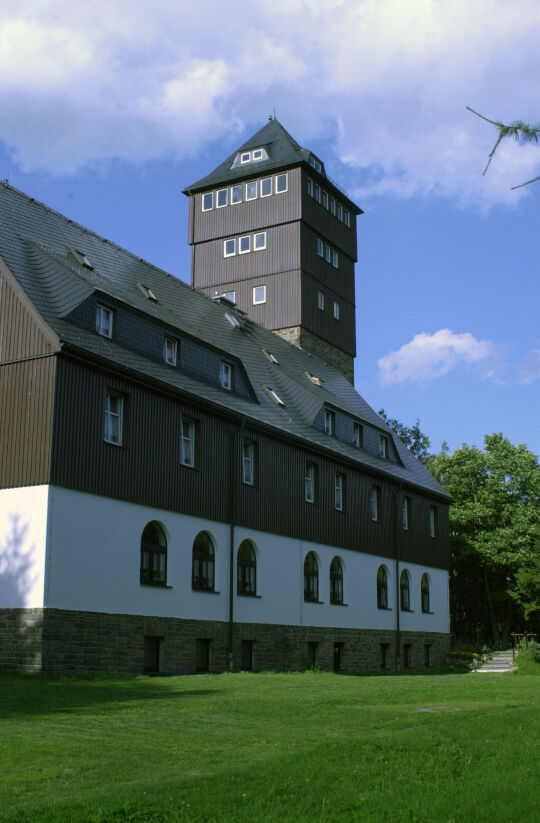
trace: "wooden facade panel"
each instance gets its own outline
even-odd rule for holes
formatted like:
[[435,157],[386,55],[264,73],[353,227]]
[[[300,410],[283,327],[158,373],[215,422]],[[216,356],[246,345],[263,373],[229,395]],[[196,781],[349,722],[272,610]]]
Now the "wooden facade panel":
[[[300,268],[300,238],[299,225],[293,223],[266,229],[266,248],[259,251],[253,251],[243,254],[238,253],[238,234],[237,239],[237,254],[229,257],[224,257],[224,242],[222,238],[199,245],[196,252],[197,268],[197,287],[202,289],[217,285],[221,292],[221,284],[288,271]],[[251,244],[253,244],[253,235],[251,235]]]
[[230,204],[231,186],[223,187],[228,189],[228,206],[202,211],[203,193],[198,193],[192,197],[193,207],[193,229],[190,233],[190,242],[199,243],[226,236],[249,232],[262,227],[269,227],[300,219],[300,168],[288,170],[288,191],[278,194],[274,193],[267,197],[260,197],[260,180],[266,177],[272,177],[273,193],[275,189],[275,181],[276,173],[259,175],[249,178],[258,182],[256,199],[245,201],[246,180],[234,185],[242,185],[242,203]]
[[[322,235],[324,239],[332,243],[340,250],[356,262],[357,258],[357,242],[356,215],[350,210],[350,219],[351,225],[348,229],[343,222],[339,220],[312,197],[307,192],[307,179],[311,179],[330,195],[330,189],[326,189],[322,181],[311,175],[307,169],[302,169],[301,195],[302,205],[302,219],[316,232]],[[344,204],[344,198],[340,198],[338,193],[334,193],[335,199]]]
[[[354,357],[356,353],[355,307],[353,303],[348,302],[330,288],[326,288],[312,279],[309,275],[302,274],[302,326],[318,336],[331,343]],[[319,290],[324,294],[324,309],[319,309]],[[334,318],[334,302],[338,303],[339,319]]]
[[3,271],[0,266],[0,362],[7,362],[32,357],[51,352],[53,348],[40,323],[36,322],[36,317],[28,308],[19,295],[19,290]]
[[[219,288],[220,293],[234,291],[236,303],[241,310],[246,312],[254,320],[267,328],[274,329],[300,325],[301,321],[301,272],[297,270],[283,274],[269,275],[247,280],[222,284]],[[253,288],[261,285],[266,286],[266,303],[253,305]],[[214,296],[215,287],[201,290],[210,296]]]
[[[56,484],[227,523],[235,511],[235,522],[241,526],[393,558],[398,551],[410,561],[445,568],[449,559],[446,540],[429,537],[429,519],[412,518],[408,546],[397,544],[396,532],[400,509],[398,484],[372,478],[368,474],[258,430],[244,430],[237,424],[190,404],[63,359],[57,382],[57,407],[52,475]],[[123,394],[126,412],[125,437],[122,447],[104,443],[104,407],[107,388]],[[196,469],[184,467],[179,460],[181,415],[196,421],[197,443]],[[255,485],[249,486],[240,481],[241,447],[244,436],[256,442]],[[315,505],[304,501],[305,460],[311,460],[317,464],[317,499]],[[337,512],[334,506],[334,472],[341,471],[346,475],[345,511]],[[379,521],[371,521],[370,504],[372,484],[379,487]],[[444,534],[444,507],[440,505],[440,534]],[[420,498],[421,504],[429,510],[429,499]]]
[[[354,263],[352,259],[344,254],[338,253],[338,268],[317,253],[317,240],[321,237],[309,227],[303,224],[300,239],[303,268],[314,278],[342,298],[354,304],[355,296]],[[335,246],[329,243],[331,250],[335,250]]]
[[55,367],[56,356],[52,355],[31,360],[8,364],[0,364],[0,473],[0,484],[2,488],[43,484],[49,481]]

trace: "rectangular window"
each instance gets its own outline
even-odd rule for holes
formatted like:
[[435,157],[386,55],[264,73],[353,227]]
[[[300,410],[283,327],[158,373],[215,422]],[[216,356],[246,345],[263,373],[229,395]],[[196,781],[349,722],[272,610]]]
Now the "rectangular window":
[[323,190],[322,193],[322,204],[324,208],[328,209],[328,196],[327,192]]
[[224,241],[224,257],[234,256],[236,252],[236,239],[232,238]]
[[324,430],[328,435],[333,436],[335,429],[335,416],[334,412],[329,410],[325,410],[324,417]]
[[307,180],[307,192],[308,196],[312,197],[313,195],[313,182],[309,177]]
[[251,181],[246,184],[246,200],[251,200],[256,199],[257,195],[257,181]]
[[345,480],[345,475],[339,472],[336,472],[335,477],[335,509],[338,511],[344,511],[344,502]]
[[324,245],[323,241],[319,238],[317,238],[317,253],[320,257],[324,257]]
[[242,446],[242,482],[248,485],[254,485],[255,469],[255,444],[249,440],[244,440]]
[[276,193],[282,193],[287,191],[288,185],[288,178],[287,173],[283,173],[276,176]]
[[330,263],[331,261],[331,250],[329,245],[327,244],[325,244],[325,258],[326,262]]
[[354,439],[354,444],[356,448],[363,448],[363,426],[358,423],[354,423],[353,429]]
[[240,162],[243,164],[251,161],[251,152],[242,152],[240,158]]
[[332,263],[333,267],[337,269],[339,261],[338,260],[338,254],[336,250],[332,250]]
[[430,536],[434,538],[437,536],[437,508],[434,506],[430,506]]
[[203,194],[202,199],[202,211],[212,210],[213,206],[213,192],[208,192]]
[[317,305],[319,310],[324,311],[325,305],[325,296],[323,292],[319,290],[317,296]]
[[236,295],[235,291],[231,291],[222,294],[222,297],[228,300],[233,303],[236,303]]
[[315,464],[311,462],[307,462],[305,472],[305,498],[306,502],[315,503],[315,484],[316,468]]
[[345,209],[344,212],[344,222],[346,227],[349,228],[350,228],[350,215],[349,211]]
[[220,383],[222,387],[227,390],[231,390],[232,386],[232,370],[233,368],[231,364],[222,361],[220,367]]
[[402,502],[402,527],[404,530],[408,530],[409,526],[410,502],[410,498],[405,496],[404,495]]
[[331,197],[330,200],[330,210],[331,214],[335,216],[336,212],[336,203],[335,199]]
[[380,497],[379,487],[375,486],[372,486],[371,491],[371,517],[372,521],[378,521],[379,517],[379,495]]
[[340,306],[338,302],[334,301],[333,306],[333,315],[334,319],[339,320],[340,318]]
[[260,181],[261,197],[266,197],[272,195],[272,178],[265,178]]
[[379,433],[379,456],[384,459],[388,459],[388,437]]
[[105,399],[104,437],[105,442],[117,445],[122,445],[123,413],[123,396],[116,392],[108,390],[107,389]]
[[242,254],[250,252],[251,239],[250,235],[246,235],[248,236],[243,236],[239,238],[239,254]]
[[174,338],[165,337],[164,346],[164,359],[167,364],[174,366],[176,366],[177,362],[177,340],[173,339]]
[[320,203],[321,199],[321,190],[319,185],[315,184],[314,189],[314,195],[316,202]]
[[112,338],[113,330],[113,311],[103,306],[98,305],[96,312],[96,329],[97,333],[108,338]]
[[180,456],[180,461],[183,466],[193,467],[195,464],[195,421],[183,417],[181,421],[181,433]]
[[242,202],[242,185],[237,185],[232,187],[231,188],[231,204],[237,204]]
[[253,305],[262,304],[266,302],[266,285],[258,286],[253,288]]
[[228,189],[217,190],[216,201],[216,207],[219,208],[227,206],[228,200]]
[[253,159],[253,161],[262,160],[263,158],[263,150],[261,149],[257,149],[255,150],[254,150],[252,155]]
[[266,247],[266,232],[259,232],[254,235],[254,251],[265,249]]
[[341,222],[343,219],[343,209],[341,205],[341,204],[338,203],[337,206],[337,217]]

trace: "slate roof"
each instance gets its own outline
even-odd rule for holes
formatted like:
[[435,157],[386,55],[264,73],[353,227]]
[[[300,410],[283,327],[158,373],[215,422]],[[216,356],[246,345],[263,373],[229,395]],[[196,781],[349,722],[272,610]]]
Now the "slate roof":
[[[318,357],[295,346],[245,317],[238,311],[210,298],[183,282],[4,183],[0,183],[0,256],[45,321],[59,338],[64,349],[77,351],[137,373],[227,412],[244,417],[249,425],[268,427],[279,436],[285,434],[374,471],[420,487],[448,500],[449,496],[338,371]],[[129,309],[153,319],[166,329],[173,329],[241,362],[257,400],[246,399],[133,351],[69,321],[69,314],[93,293],[108,296]],[[369,454],[313,428],[313,421],[324,404],[390,434],[395,443],[402,465]],[[94,269],[81,265],[72,252],[73,247],[86,255]],[[284,407],[274,404],[263,386],[273,388],[284,402]],[[159,302],[148,300],[136,284],[143,283],[154,292]],[[233,313],[245,328],[234,329],[224,316]],[[306,374],[306,370],[320,378],[323,385],[315,385]],[[263,350],[270,351],[279,361],[278,365],[269,361]]]
[[[315,176],[319,175],[331,186],[339,190],[346,200],[351,210],[358,214],[363,212],[342,190],[326,176],[324,164],[321,160],[322,171],[318,174],[309,164],[309,158],[312,152],[300,146],[276,118],[272,118],[254,135],[244,143],[210,173],[184,189],[184,194],[188,195],[224,184],[228,185],[237,180],[244,179],[267,172],[302,164],[308,165],[311,173]],[[235,159],[239,152],[250,150],[254,148],[266,148],[268,159],[250,163],[238,165],[232,168]]]

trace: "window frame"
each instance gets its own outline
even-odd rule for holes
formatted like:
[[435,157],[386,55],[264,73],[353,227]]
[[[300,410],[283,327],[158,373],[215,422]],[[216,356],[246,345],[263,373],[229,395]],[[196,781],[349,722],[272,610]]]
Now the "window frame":
[[228,391],[232,391],[233,368],[232,364],[226,361],[220,361],[220,384],[222,388]]
[[[195,537],[192,547],[192,591],[215,592],[215,547],[213,539],[209,533],[205,531],[201,531]],[[196,546],[197,542],[202,543],[201,537],[206,538],[207,544],[204,549],[201,545]]]
[[321,311],[325,312],[325,293],[321,290],[319,288],[317,295],[317,308]]
[[422,613],[431,613],[430,582],[429,576],[426,572],[422,574],[420,590],[421,590],[421,609]]
[[339,302],[335,301],[333,301],[333,317],[334,319],[339,321],[340,319],[340,306]]
[[[96,333],[108,339],[112,339],[115,319],[115,313],[113,309],[100,303],[98,303],[96,307],[96,321],[95,325],[96,329]],[[108,319],[108,324],[103,322],[106,316]]]
[[429,519],[429,523],[430,537],[436,540],[438,533],[438,511],[436,506],[430,504]]
[[[284,172],[279,174],[275,175],[275,187],[274,185],[275,194],[279,194],[284,193],[288,191],[288,172]],[[279,186],[279,180],[284,178],[285,182],[285,187],[280,189]]]
[[389,459],[389,439],[387,435],[379,433],[379,457],[382,459]]
[[323,207],[327,210],[328,210],[328,193],[324,190],[322,190],[321,199],[321,203]]
[[334,485],[334,506],[336,511],[343,512],[345,509],[345,495],[346,477],[344,473],[338,471],[335,472]]
[[332,249],[332,266],[337,269],[339,268],[339,257],[338,252],[334,249]]
[[256,443],[252,440],[248,438],[243,438],[242,444],[241,465],[241,479],[243,484],[253,487],[255,486],[256,449]]
[[[235,256],[236,254],[236,238],[229,238],[224,240],[224,258]],[[232,244],[232,251],[227,251],[228,244]]]
[[377,588],[377,609],[387,610],[389,609],[388,602],[388,573],[386,568],[383,564],[378,567],[376,580]]
[[[240,542],[237,552],[237,595],[257,597],[257,561],[255,549],[251,540],[245,539]],[[249,558],[239,556],[244,548],[244,555],[249,549]]]
[[[255,252],[260,251],[266,249],[266,231],[261,232],[256,232],[253,236],[253,251]],[[257,237],[263,237],[263,245],[257,245]]]
[[228,292],[224,292],[221,296],[226,299],[230,302],[236,304],[236,293],[235,291],[232,291]]
[[[256,200],[257,198],[257,180],[251,181],[246,182],[245,187],[245,202]],[[254,193],[252,196],[249,196],[249,189],[251,186]]]
[[[156,521],[150,521],[144,528],[141,535],[140,552],[140,584],[144,585],[160,587],[167,587],[167,540],[166,535],[161,525]],[[158,535],[158,542],[154,543],[144,539],[146,533],[149,529],[149,527],[153,527]],[[156,557],[158,561],[157,566],[158,577],[155,579],[155,570],[154,568]],[[163,542],[159,542],[160,538]]]
[[303,565],[304,573],[304,602],[311,602],[315,603],[319,602],[319,571],[317,557],[313,551],[309,551],[305,556]]
[[[216,190],[216,208],[223,208],[228,206],[228,188]],[[219,203],[220,195],[224,195],[225,202]]]
[[317,255],[322,258],[324,259],[324,243],[321,238],[317,238]]
[[410,583],[410,576],[407,569],[403,569],[400,574],[400,581],[399,585],[400,597],[400,610],[406,612],[411,612]]
[[411,497],[404,495],[402,499],[402,526],[403,530],[407,531],[409,530],[410,512],[410,505]]
[[354,422],[353,425],[354,447],[359,449],[363,448],[363,425],[357,422]]
[[332,437],[334,436],[335,432],[335,412],[329,409],[325,409],[324,414],[324,429],[325,433]]
[[[230,205],[236,205],[242,203],[242,184],[238,184],[230,187]],[[239,199],[234,199],[235,192],[239,192]]]
[[[124,425],[124,396],[121,392],[107,388],[105,394],[104,423],[104,442],[113,445],[120,447],[123,445]],[[118,401],[118,410],[114,411],[111,407],[110,400],[113,398]],[[115,427],[114,422],[116,418],[117,432],[116,438],[114,434]]]
[[[204,212],[211,210],[213,210],[214,206],[214,191],[204,192],[202,195],[201,202],[202,206],[201,211]],[[205,206],[206,198],[209,198],[211,205],[209,206]]]
[[[164,362],[168,365],[175,367],[177,365],[178,343],[177,339],[167,335],[165,335],[164,339],[163,356]],[[169,352],[169,344],[170,346],[170,355]]]
[[312,461],[306,461],[304,477],[304,496],[305,502],[312,504],[316,503],[316,464]]
[[[270,177],[262,178],[260,180],[260,197],[265,198],[273,195],[273,179],[270,175]],[[264,190],[264,183],[269,184],[269,188],[270,190],[265,193]]]
[[318,183],[317,185],[315,182],[314,189],[314,198],[316,202],[320,204],[321,200],[321,188]]
[[372,522],[379,522],[380,506],[380,487],[374,484],[373,484],[371,488],[370,505],[370,514]]
[[334,605],[344,605],[343,582],[344,582],[343,565],[341,559],[336,555],[332,560],[330,566],[330,603]]
[[196,422],[193,418],[182,415],[180,426],[180,464],[189,468],[195,468],[196,462],[196,445],[197,441]]
[[246,151],[248,152],[240,152],[240,163],[243,164],[251,162],[252,156],[251,151]]
[[313,193],[313,181],[311,178],[307,178],[307,180],[306,191],[308,196],[313,198],[314,194]]
[[[238,255],[247,254],[251,252],[251,235],[243,235],[238,238]],[[242,245],[247,245],[247,248],[242,248]],[[247,243],[245,242],[242,241],[247,241]]]
[[331,248],[329,244],[325,243],[325,260],[327,263],[331,263]]
[[[253,287],[253,305],[260,305],[266,303],[266,284],[261,285]],[[263,289],[263,299],[256,299],[256,290]]]

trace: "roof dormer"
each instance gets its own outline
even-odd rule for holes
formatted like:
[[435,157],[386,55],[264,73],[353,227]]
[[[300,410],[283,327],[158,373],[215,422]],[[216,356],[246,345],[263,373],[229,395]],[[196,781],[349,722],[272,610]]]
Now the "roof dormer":
[[260,147],[252,149],[237,152],[231,167],[233,169],[246,164],[254,163],[269,159],[268,153],[264,147]]

